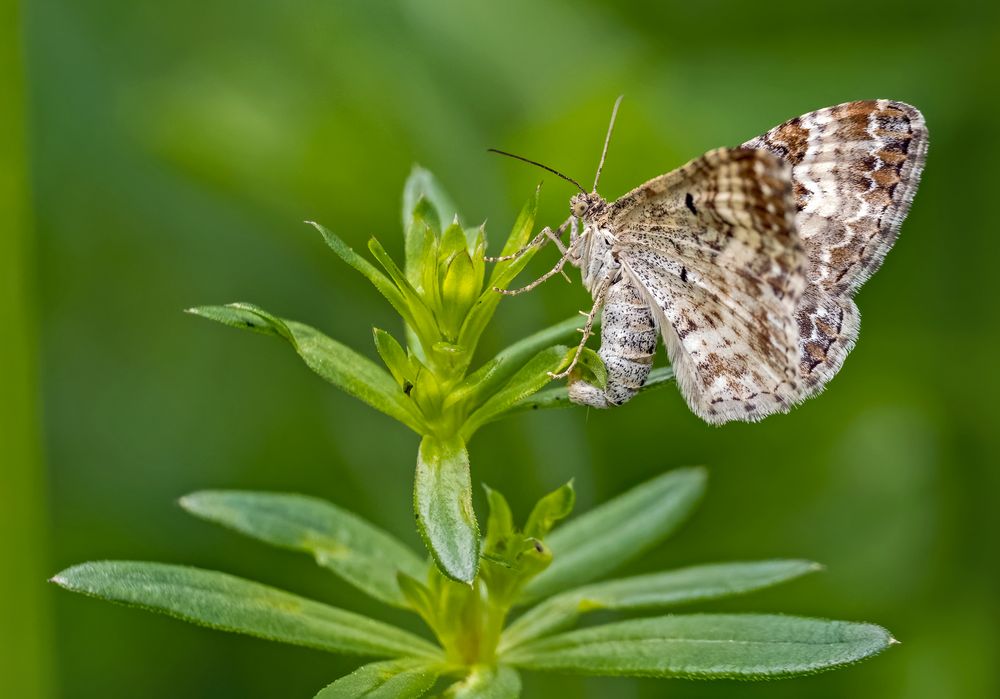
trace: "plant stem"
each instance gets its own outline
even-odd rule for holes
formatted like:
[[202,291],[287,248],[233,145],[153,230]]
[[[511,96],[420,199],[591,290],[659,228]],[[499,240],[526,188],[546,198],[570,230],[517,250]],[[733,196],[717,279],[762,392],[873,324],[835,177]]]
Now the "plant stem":
[[22,173],[26,173],[22,49],[22,3],[4,3],[0,16],[0,102],[6,106],[0,113],[0,208],[4,213],[0,229],[0,278],[3,288],[0,298],[0,323],[5,331],[0,347],[0,363],[6,372],[4,409],[0,418],[0,439],[4,452],[3,482],[0,486],[0,534],[4,542],[4,575],[0,575],[0,597],[8,602],[0,619],[0,670],[5,696],[38,699],[53,695],[47,597],[40,583],[45,577],[44,469],[42,465],[38,413],[33,284],[25,270],[32,270],[27,184]]

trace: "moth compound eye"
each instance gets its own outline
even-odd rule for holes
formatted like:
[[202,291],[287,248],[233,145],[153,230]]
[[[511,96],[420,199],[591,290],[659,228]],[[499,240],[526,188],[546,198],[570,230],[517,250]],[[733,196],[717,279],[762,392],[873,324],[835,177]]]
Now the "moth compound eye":
[[571,211],[574,216],[578,218],[583,216],[586,212],[588,208],[587,202],[581,199],[572,202],[571,207]]

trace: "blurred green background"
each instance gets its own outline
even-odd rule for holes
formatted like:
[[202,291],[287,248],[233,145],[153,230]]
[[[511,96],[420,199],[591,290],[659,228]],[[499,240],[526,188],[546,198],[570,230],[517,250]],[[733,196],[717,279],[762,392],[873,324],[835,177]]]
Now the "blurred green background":
[[[316,326],[374,357],[370,326],[399,330],[396,318],[367,283],[337,260],[303,219],[320,220],[359,249],[372,233],[400,255],[399,201],[402,184],[414,161],[434,170],[472,223],[488,218],[495,249],[542,172],[484,152],[498,146],[544,161],[585,181],[592,177],[612,101],[626,94],[601,189],[610,198],[715,146],[736,144],[802,112],[854,99],[888,97],[912,102],[926,114],[932,140],[925,177],[896,249],[858,297],[864,320],[860,344],[823,397],[762,424],[711,428],[690,415],[673,387],[644,395],[620,410],[527,415],[485,428],[470,445],[474,479],[504,490],[520,513],[541,493],[575,476],[583,509],[671,466],[705,462],[713,473],[708,498],[689,525],[629,572],[724,559],[801,555],[827,564],[826,573],[713,609],[775,611],[879,622],[904,644],[863,665],[806,679],[759,684],[525,677],[526,697],[1000,697],[998,431],[997,223],[989,205],[1000,190],[997,127],[1000,21],[986,3],[801,3],[546,1],[469,2],[40,0],[4,9],[3,220],[3,363],[8,373],[3,491],[5,622],[0,628],[3,695],[14,697],[308,697],[358,661],[209,631],[47,588],[43,578],[72,563],[101,558],[150,559],[218,568],[406,624],[296,555],[272,550],[186,517],[175,498],[199,487],[235,487],[314,493],[350,507],[419,547],[409,507],[416,436],[321,382],[281,343],[208,325],[179,312],[194,304],[246,300]],[[483,347],[484,354],[590,304],[583,288],[556,279],[535,293],[504,302]],[[572,188],[546,176],[541,220],[561,222]]]

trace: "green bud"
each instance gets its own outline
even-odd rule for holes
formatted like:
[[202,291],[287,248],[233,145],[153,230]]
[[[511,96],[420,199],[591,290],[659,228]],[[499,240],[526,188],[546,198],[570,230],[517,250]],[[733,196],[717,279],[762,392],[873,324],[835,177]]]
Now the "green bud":
[[524,534],[535,539],[543,539],[557,522],[569,515],[575,505],[575,492],[571,481],[543,497],[537,502],[528,519],[524,529]]

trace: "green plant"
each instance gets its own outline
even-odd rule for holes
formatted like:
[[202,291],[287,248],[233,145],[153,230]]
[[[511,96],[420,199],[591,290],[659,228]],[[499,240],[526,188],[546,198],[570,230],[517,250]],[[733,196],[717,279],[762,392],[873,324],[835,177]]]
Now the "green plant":
[[[703,492],[705,477],[701,469],[682,469],[665,474],[558,528],[553,528],[573,510],[574,492],[570,483],[541,498],[520,528],[500,492],[486,489],[490,510],[485,536],[481,536],[472,505],[467,442],[481,426],[517,411],[567,405],[566,388],[540,390],[569,359],[569,349],[555,342],[581,325],[576,317],[521,340],[470,372],[477,343],[501,297],[492,288],[506,288],[536,250],[498,264],[486,277],[484,227],[465,228],[430,173],[416,169],[404,191],[405,264],[401,270],[374,238],[368,245],[382,272],[324,227],[314,224],[337,255],[371,281],[404,320],[405,346],[385,331],[374,330],[375,346],[388,371],[307,325],[278,317],[250,304],[199,307],[190,312],[225,324],[284,338],[314,371],[338,387],[401,422],[421,436],[413,494],[418,527],[433,560],[433,565],[386,533],[337,506],[305,496],[227,491],[198,492],[180,500],[187,511],[275,545],[313,554],[318,564],[382,602],[418,613],[435,636],[438,644],[382,622],[223,573],[163,564],[132,562],[89,562],[59,573],[52,581],[76,592],[167,613],[202,625],[325,650],[392,659],[367,665],[323,690],[317,697],[419,697],[447,678],[457,680],[444,693],[454,697],[517,697],[520,692],[519,668],[612,675],[766,678],[803,674],[851,663],[878,652],[894,642],[885,630],[875,625],[769,615],[690,614],[640,618],[567,631],[582,615],[595,610],[656,609],[739,594],[786,581],[817,569],[812,562],[788,560],[710,565],[580,586],[606,574],[662,540],[687,516]],[[518,217],[501,254],[507,255],[525,245],[533,229],[538,196],[537,189]],[[578,367],[589,382],[602,384],[605,369],[592,351]],[[659,369],[646,386],[662,385],[672,377],[669,369]],[[527,608],[508,625],[508,615],[519,606]]]
[[[553,530],[572,508],[575,494],[570,483],[540,499],[521,528],[516,527],[506,500],[498,491],[487,489],[490,509],[479,574],[471,586],[451,580],[393,537],[338,506],[305,496],[232,491],[203,491],[181,498],[186,511],[274,545],[313,554],[317,563],[381,602],[418,613],[435,635],[438,645],[394,626],[223,573],[179,566],[138,562],[89,562],[59,573],[52,581],[75,592],[165,613],[201,625],[339,653],[390,658],[363,666],[317,693],[317,699],[368,697],[422,697],[441,683],[442,697],[503,698],[520,696],[519,669],[627,676],[763,679],[805,674],[852,663],[879,652],[895,642],[883,628],[869,624],[764,614],[669,614],[608,623],[569,631],[580,617],[596,610],[656,610],[746,593],[781,583],[820,569],[816,563],[799,560],[774,560],[704,565],[585,585],[665,539],[692,510],[704,491],[705,471],[695,468],[670,471]],[[526,609],[508,625],[507,616],[518,605]]]

